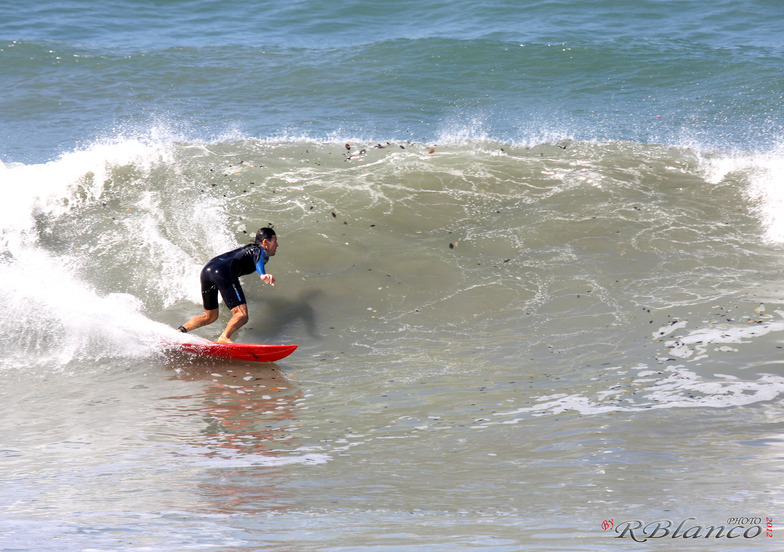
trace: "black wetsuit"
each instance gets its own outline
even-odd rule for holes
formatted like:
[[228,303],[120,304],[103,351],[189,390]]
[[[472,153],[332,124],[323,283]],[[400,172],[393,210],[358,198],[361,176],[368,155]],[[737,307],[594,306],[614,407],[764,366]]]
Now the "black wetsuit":
[[216,310],[219,305],[218,297],[219,293],[230,310],[242,304],[246,304],[246,300],[238,278],[256,271],[261,275],[265,274],[264,266],[269,259],[268,253],[259,245],[253,244],[244,246],[211,259],[205,266],[201,273],[201,282],[204,310]]

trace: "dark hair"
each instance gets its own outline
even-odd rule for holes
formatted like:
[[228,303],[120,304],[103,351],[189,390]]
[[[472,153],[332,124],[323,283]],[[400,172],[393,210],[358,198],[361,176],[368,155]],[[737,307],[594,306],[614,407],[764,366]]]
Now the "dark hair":
[[270,240],[276,235],[275,231],[270,227],[261,227],[257,232],[255,240],[256,244],[260,245],[265,239]]

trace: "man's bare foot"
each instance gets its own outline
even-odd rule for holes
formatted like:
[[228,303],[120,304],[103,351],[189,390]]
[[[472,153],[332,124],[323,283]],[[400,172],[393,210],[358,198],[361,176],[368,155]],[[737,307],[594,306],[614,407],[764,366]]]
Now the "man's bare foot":
[[223,336],[220,336],[216,341],[216,343],[223,343],[232,344],[235,342],[230,339]]

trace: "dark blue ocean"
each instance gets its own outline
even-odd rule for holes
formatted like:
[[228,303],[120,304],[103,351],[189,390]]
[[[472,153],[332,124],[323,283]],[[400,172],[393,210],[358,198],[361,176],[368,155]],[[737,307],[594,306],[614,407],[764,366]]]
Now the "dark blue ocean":
[[[155,0],[0,2],[0,550],[305,551],[604,551],[618,548],[682,550],[779,550],[781,539],[784,367],[784,2],[672,0],[373,2]],[[237,341],[299,344],[296,353],[274,364],[206,360],[172,352],[176,327],[202,310],[198,275],[206,260],[248,241],[259,227],[272,224],[281,247],[268,266],[278,282],[274,288],[243,278],[250,316]],[[220,321],[193,333],[215,340],[229,319],[222,305]]]
[[187,140],[215,140],[227,135],[269,139],[337,139],[442,141],[466,136],[526,145],[555,138],[601,141],[627,140],[671,145],[694,144],[710,148],[769,150],[777,148],[782,134],[782,19],[784,8],[779,2],[617,1],[585,2],[560,1],[510,2],[418,2],[321,4],[309,2],[122,1],[99,7],[84,1],[37,2],[27,7],[5,2],[0,9],[0,77],[4,85],[0,114],[0,161],[41,162],[94,142],[121,136],[145,136],[161,126]]

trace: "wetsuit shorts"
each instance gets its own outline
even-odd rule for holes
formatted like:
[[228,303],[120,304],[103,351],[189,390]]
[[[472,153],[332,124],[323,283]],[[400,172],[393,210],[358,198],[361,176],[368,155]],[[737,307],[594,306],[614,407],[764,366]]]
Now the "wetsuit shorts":
[[218,292],[230,310],[247,302],[238,277],[232,275],[231,270],[226,266],[222,266],[208,263],[201,272],[201,283],[203,302],[203,306],[205,310],[214,310],[219,308]]
[[210,260],[201,272],[201,282],[204,310],[214,310],[219,308],[218,294],[219,292],[227,306],[232,309],[247,302],[238,277],[256,272],[261,275],[265,274],[264,266],[270,257],[263,248],[255,244],[251,244],[220,255]]

